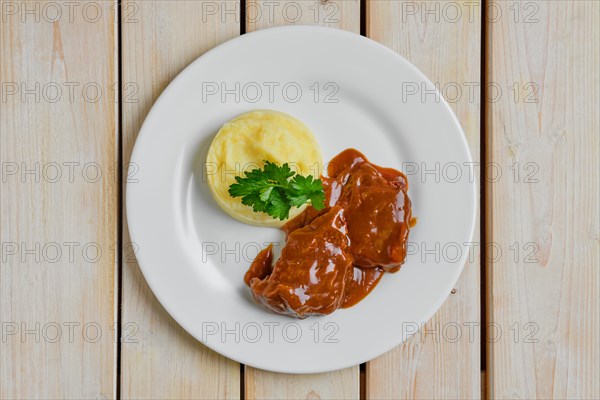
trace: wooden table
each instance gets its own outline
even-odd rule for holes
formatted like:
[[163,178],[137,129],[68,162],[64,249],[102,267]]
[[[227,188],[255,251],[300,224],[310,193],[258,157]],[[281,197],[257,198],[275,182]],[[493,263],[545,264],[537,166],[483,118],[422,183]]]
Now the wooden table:
[[[600,399],[599,166],[600,5],[598,1],[539,0],[529,1],[280,0],[170,1],[63,1],[1,1],[1,124],[0,158],[2,168],[0,241],[2,246],[0,277],[0,398],[264,398],[283,399],[410,398]],[[125,182],[135,180],[135,172],[125,172],[139,127],[159,94],[186,65],[211,48],[245,32],[292,23],[325,25],[366,35],[400,53],[436,82],[461,122],[477,165],[474,170],[480,186],[479,226],[468,264],[454,290],[437,314],[411,340],[373,361],[344,370],[316,375],[284,375],[257,370],[226,359],[198,343],[172,320],[149,290],[134,259],[138,246],[129,240],[123,200]]]

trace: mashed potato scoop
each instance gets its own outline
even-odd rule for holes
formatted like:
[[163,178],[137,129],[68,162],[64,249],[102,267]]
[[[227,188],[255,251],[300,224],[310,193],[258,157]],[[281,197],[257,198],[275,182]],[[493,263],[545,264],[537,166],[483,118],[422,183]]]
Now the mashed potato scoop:
[[320,176],[323,163],[319,145],[309,128],[299,120],[282,112],[266,110],[258,110],[243,114],[225,123],[214,138],[207,155],[207,180],[215,200],[225,212],[242,222],[259,226],[280,227],[288,221],[301,213],[307,207],[292,208],[288,220],[278,220],[265,213],[254,212],[252,207],[242,204],[241,199],[230,196],[228,191],[236,176],[243,176],[244,172],[263,167],[264,160],[280,164],[288,163],[292,170],[302,175],[313,175],[316,179]]

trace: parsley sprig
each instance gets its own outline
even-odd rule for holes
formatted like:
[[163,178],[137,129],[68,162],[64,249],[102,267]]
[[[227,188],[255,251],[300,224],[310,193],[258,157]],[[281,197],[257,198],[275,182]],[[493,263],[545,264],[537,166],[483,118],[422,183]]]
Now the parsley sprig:
[[235,176],[236,183],[230,184],[229,193],[232,197],[240,197],[243,204],[252,207],[254,212],[263,212],[277,219],[283,220],[288,218],[291,207],[299,207],[308,202],[317,210],[323,209],[325,205],[325,195],[321,179],[315,179],[312,175],[302,176],[291,170],[287,163],[280,166],[268,161],[264,161],[263,169],[255,169],[244,172],[245,177]]

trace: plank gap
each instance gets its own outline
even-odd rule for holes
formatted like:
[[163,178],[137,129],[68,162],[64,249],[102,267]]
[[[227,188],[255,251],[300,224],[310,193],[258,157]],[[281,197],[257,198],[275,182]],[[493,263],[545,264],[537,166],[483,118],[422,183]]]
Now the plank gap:
[[359,399],[361,400],[365,400],[367,391],[366,384],[366,363],[362,363],[359,367]]
[[360,0],[359,10],[360,26],[360,35],[366,37],[367,33],[367,0]]
[[240,400],[244,400],[246,399],[245,390],[245,378],[244,380],[245,372],[245,364],[240,363]]
[[486,25],[487,11],[486,6],[487,0],[482,0],[481,5],[481,34],[480,43],[481,47],[480,56],[480,160],[480,183],[480,233],[480,282],[485,283],[481,285],[480,294],[480,317],[481,321],[480,328],[480,370],[485,372],[487,363],[486,354],[487,299],[486,270],[487,265],[486,238],[487,215],[486,192],[485,166],[487,165],[486,148],[486,115],[485,111],[486,105],[485,89],[487,84],[486,77],[486,67],[487,63],[486,50]]
[[246,6],[247,8],[246,0],[240,0],[240,35],[242,35],[246,33]]
[[[246,0],[240,0],[240,12],[239,16],[240,20],[240,36],[246,33],[246,11],[247,4]],[[239,376],[240,384],[240,400],[246,400],[245,379],[245,364],[240,363],[240,378]]]
[[115,388],[117,400],[121,399],[121,358],[122,318],[122,299],[123,295],[122,282],[122,265],[123,221],[124,217],[123,210],[123,158],[122,96],[121,88],[122,80],[122,42],[121,19],[121,0],[117,0],[115,10],[116,16],[115,21],[117,34],[116,39],[117,57],[117,80],[118,84],[116,88],[117,104],[116,126],[117,144],[117,165],[118,169],[117,176],[118,181],[117,186],[118,199],[117,222],[117,239],[116,250],[117,254],[116,279],[117,300],[116,330],[117,342],[116,347]]

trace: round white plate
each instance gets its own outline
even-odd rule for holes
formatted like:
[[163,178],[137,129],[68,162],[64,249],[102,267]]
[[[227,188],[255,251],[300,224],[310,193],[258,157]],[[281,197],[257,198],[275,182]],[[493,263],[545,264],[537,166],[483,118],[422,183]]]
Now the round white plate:
[[[292,373],[313,373],[345,368],[371,359],[400,344],[439,309],[459,277],[466,260],[475,220],[475,186],[466,139],[455,116],[427,78],[405,59],[378,43],[355,34],[324,28],[297,26],[264,30],[238,37],[206,53],[178,75],[157,100],[144,123],[135,144],[127,183],[127,218],[132,241],[137,245],[136,255],[145,278],[160,302],[179,324],[208,347],[236,361],[262,369]],[[325,161],[347,148],[356,148],[377,164],[402,170],[408,175],[414,214],[419,222],[410,235],[409,254],[405,264],[397,274],[386,274],[376,289],[358,305],[324,316],[299,320],[271,313],[254,303],[242,277],[260,248],[284,238],[279,230],[245,225],[224,213],[213,200],[204,175],[210,172],[204,163],[209,144],[222,124],[241,113],[257,109],[283,110],[310,126],[321,145]]]

